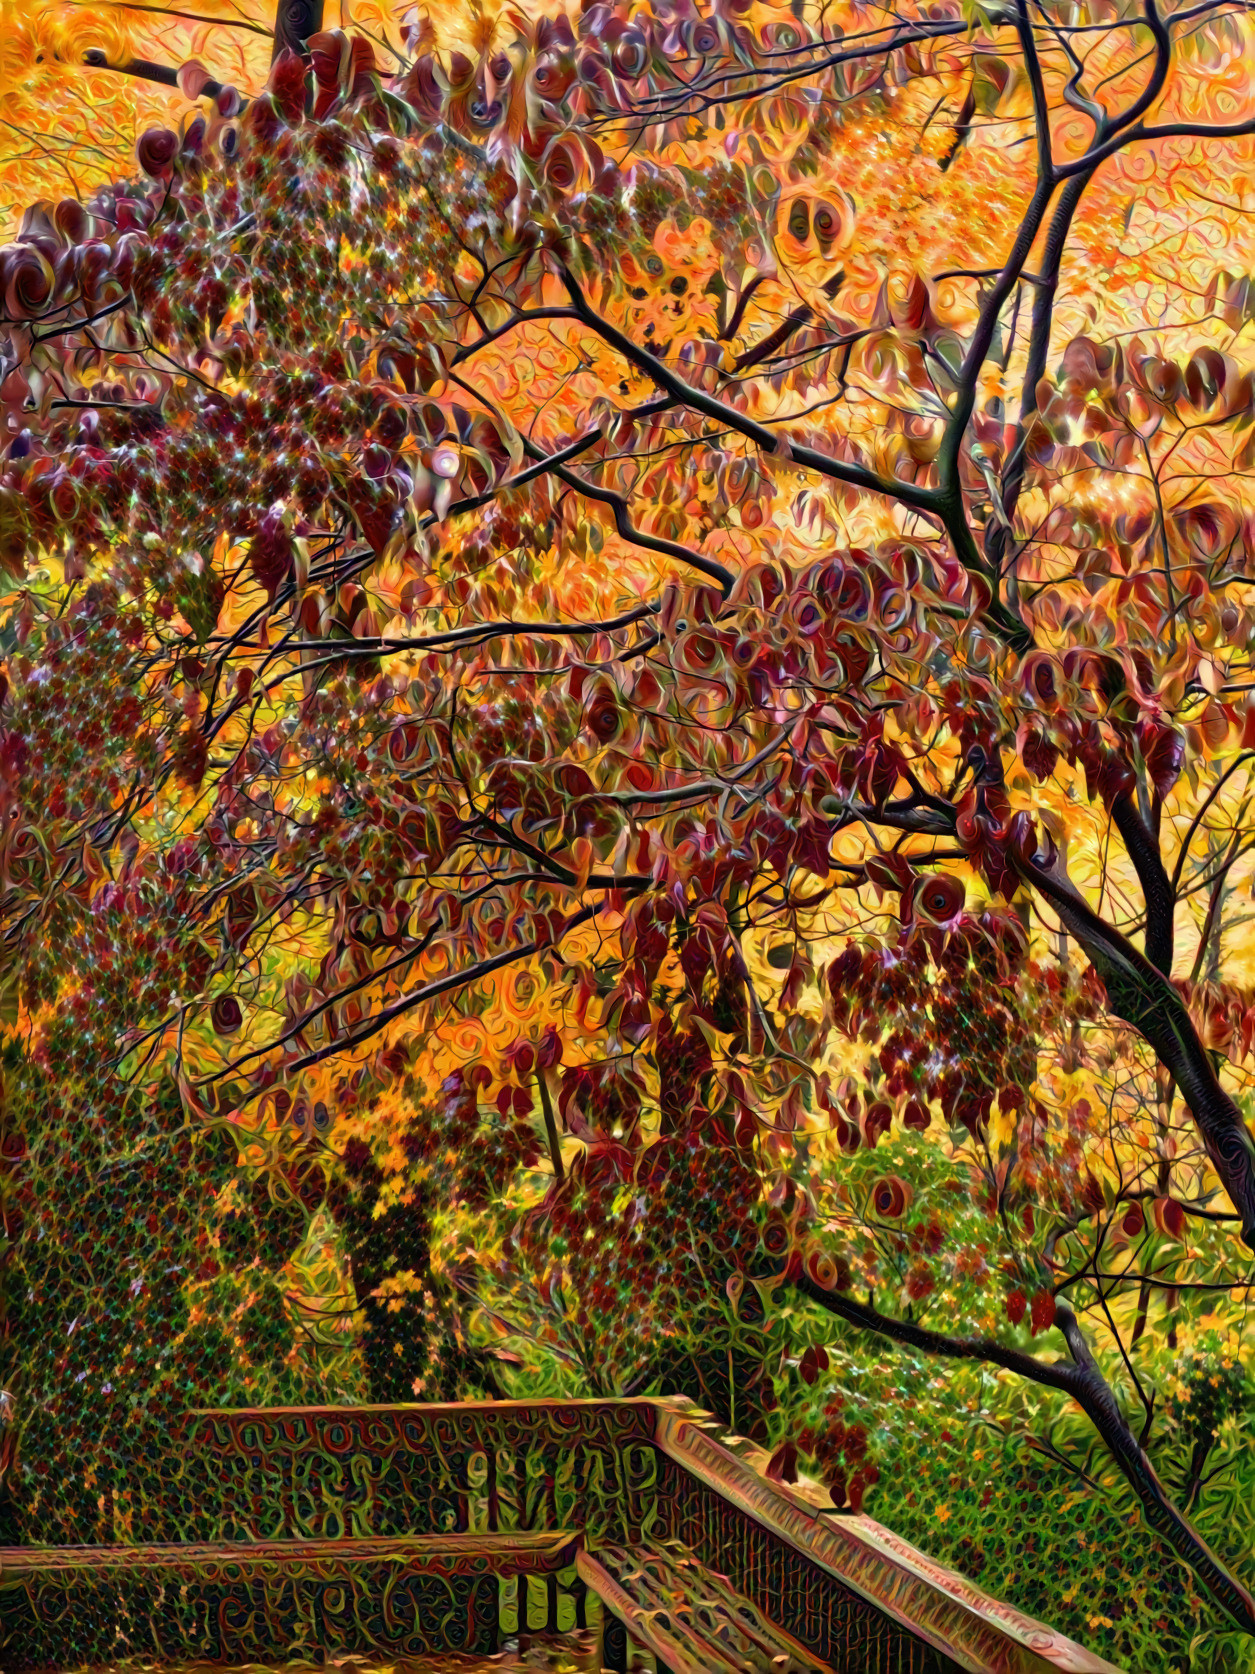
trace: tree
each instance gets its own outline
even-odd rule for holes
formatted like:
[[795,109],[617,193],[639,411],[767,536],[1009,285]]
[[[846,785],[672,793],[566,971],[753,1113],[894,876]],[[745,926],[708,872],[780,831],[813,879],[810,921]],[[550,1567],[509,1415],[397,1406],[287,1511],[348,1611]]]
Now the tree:
[[[1255,1632],[1252,1597],[1161,1480],[1146,1450],[1156,1407],[1131,1358],[1161,1295],[1244,1293],[1255,1234],[1254,1146],[1239,1101],[1252,1007],[1220,953],[1248,852],[1250,513],[1249,285],[1171,194],[1195,191],[1232,238],[1255,126],[1241,72],[1247,21],[1223,0],[1170,13],[1140,9],[925,8],[803,19],[751,5],[472,18],[470,52],[436,56],[428,25],[409,22],[388,75],[366,36],[321,31],[276,58],[264,89],[138,139],[139,178],[29,212],[4,258],[6,459],[0,552],[14,581],[5,702],[5,953],[37,1051],[50,1018],[79,1018],[64,1063],[110,1062],[134,1079],[169,1061],[191,1124],[226,1129],[291,1173],[283,1113],[299,1116],[311,1204],[373,1100],[445,1194],[502,1195],[543,1156],[551,1178],[521,1245],[542,1285],[574,1272],[563,1217],[606,1239],[607,1183],[648,1187],[668,1149],[762,1176],[774,1198],[754,1254],[755,1193],[708,1278],[732,1300],[790,1287],[845,1323],[936,1357],[994,1364],[1077,1402],[1126,1478],[1149,1526],[1236,1624]],[[878,1140],[945,1126],[949,1193],[984,1215],[909,1215],[923,1187],[875,1172]],[[823,1130],[852,1161],[832,1200],[803,1167]],[[438,1068],[457,1077],[443,1103],[388,1091]],[[833,1053],[842,1030],[880,1057],[845,1081]],[[1139,1434],[1108,1372],[1119,1363],[1146,1407]],[[93,941],[125,1007],[96,1004]]]

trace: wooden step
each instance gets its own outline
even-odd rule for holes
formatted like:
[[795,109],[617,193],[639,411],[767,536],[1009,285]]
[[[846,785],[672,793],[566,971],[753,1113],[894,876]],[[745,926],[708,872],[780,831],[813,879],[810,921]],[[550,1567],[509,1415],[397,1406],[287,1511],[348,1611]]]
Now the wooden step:
[[[669,1542],[665,1548],[600,1547],[595,1551],[580,1550],[575,1563],[580,1576],[631,1638],[651,1651],[669,1674],[832,1674],[828,1669],[746,1598],[734,1591],[725,1577],[713,1574],[682,1546]],[[607,1669],[626,1670],[626,1644],[613,1629],[604,1636],[603,1660]]]
[[572,1564],[582,1537],[573,1531],[110,1547],[0,1548],[0,1665],[7,1674],[131,1658],[229,1663],[384,1651],[395,1657],[426,1657],[449,1651],[492,1656],[500,1647],[500,1585],[502,1577],[552,1574]]

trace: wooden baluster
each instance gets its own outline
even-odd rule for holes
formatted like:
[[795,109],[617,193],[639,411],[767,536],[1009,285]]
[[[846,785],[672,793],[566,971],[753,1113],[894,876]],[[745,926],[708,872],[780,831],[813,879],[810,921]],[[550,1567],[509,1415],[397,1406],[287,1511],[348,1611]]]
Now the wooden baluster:
[[628,1641],[626,1628],[603,1603],[602,1607],[601,1660],[603,1668],[611,1670],[613,1674],[628,1674]]
[[[532,1522],[528,1505],[527,1490],[527,1459],[525,1449],[515,1453],[515,1472],[517,1496],[517,1526],[520,1531],[529,1529]],[[530,1580],[526,1574],[520,1573],[518,1579],[518,1607],[520,1648],[525,1648],[530,1642]]]
[[[547,1527],[555,1531],[559,1526],[557,1506],[557,1479],[561,1461],[559,1453],[548,1453],[544,1461],[545,1471],[545,1494],[547,1505]],[[546,1632],[550,1635],[556,1635],[558,1630],[558,1578],[556,1573],[551,1571],[545,1576],[546,1600]]]
[[459,1533],[467,1533],[470,1527],[470,1482],[469,1478],[470,1454],[469,1449],[462,1457],[460,1469],[454,1483],[455,1499],[455,1531]]
[[[586,1525],[588,1484],[592,1469],[589,1449],[578,1445],[573,1459],[572,1482],[575,1497],[574,1526],[583,1529]],[[579,1633],[587,1630],[587,1586],[577,1571],[573,1579],[570,1590],[574,1606],[575,1628]]]

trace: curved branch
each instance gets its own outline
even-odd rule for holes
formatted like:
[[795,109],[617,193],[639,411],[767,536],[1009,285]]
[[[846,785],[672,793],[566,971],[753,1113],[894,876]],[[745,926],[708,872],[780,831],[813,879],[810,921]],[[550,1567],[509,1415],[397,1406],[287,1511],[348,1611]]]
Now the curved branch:
[[1240,122],[1229,124],[1190,123],[1186,122],[1162,124],[1150,128],[1138,123],[1127,131],[1116,135],[1108,142],[1071,163],[1057,166],[1056,175],[1058,179],[1068,178],[1094,168],[1128,144],[1183,137],[1217,140],[1245,137],[1255,134],[1255,116]]
[[714,581],[719,587],[726,601],[736,581],[733,573],[717,561],[705,557],[685,545],[638,530],[632,522],[625,497],[616,491],[594,486],[566,468],[555,466],[552,473],[577,493],[611,508],[617,531],[621,538],[643,549],[672,557]]
[[530,622],[514,619],[499,619],[420,636],[374,636],[344,640],[289,640],[283,649],[289,652],[334,652],[337,657],[380,656],[418,650],[433,651],[455,651],[466,646],[478,648],[486,641],[502,638],[570,638],[591,637],[620,631],[658,614],[661,607],[657,602],[648,602],[601,621],[581,622]]
[[1212,1551],[1172,1500],[1122,1413],[1114,1394],[1095,1362],[1071,1307],[1056,1303],[1056,1322],[1066,1341],[1075,1366],[1078,1386],[1074,1398],[1094,1425],[1141,1504],[1144,1517],[1157,1536],[1191,1569],[1210,1596],[1247,1634],[1255,1634],[1255,1598]]
[[1210,1548],[1173,1502],[1122,1413],[1115,1396],[1089,1350],[1074,1314],[1067,1304],[1056,1304],[1056,1322],[1068,1347],[1072,1362],[1046,1362],[987,1338],[958,1338],[888,1316],[839,1292],[819,1285],[803,1269],[789,1274],[796,1289],[828,1311],[854,1325],[932,1356],[994,1364],[1036,1383],[1065,1392],[1082,1408],[1136,1495],[1149,1527],[1192,1571],[1213,1600],[1247,1633],[1255,1633],[1255,1599]]
[[[839,460],[808,446],[789,443],[762,424],[683,380],[654,355],[643,349],[593,309],[570,270],[559,261],[558,271],[582,321],[678,402],[682,402],[753,442],[765,455],[783,456],[823,477],[853,486],[940,518],[964,568],[988,587],[987,572],[965,518],[957,480],[957,446],[974,404],[974,377],[966,396],[961,385],[956,410],[966,405],[961,418],[952,418],[945,435],[955,434],[955,461],[951,484],[939,458],[940,488],[926,488],[907,482],[883,477],[864,466]],[[1028,628],[1015,612],[1010,610],[994,595],[981,612],[1005,641],[1020,653],[1030,649],[1033,642]],[[1017,240],[1017,266],[1022,267],[1050,193],[1047,189],[1031,235],[1021,228],[1022,251]],[[984,358],[984,349],[974,364],[978,368]]]
[[1191,820],[1180,846],[1171,881],[1171,887],[1174,892],[1178,889],[1190,846],[1205,816],[1218,797],[1225,784],[1234,773],[1255,759],[1255,751],[1242,751],[1220,776]]
[[1077,208],[1093,174],[1092,170],[1068,182],[1060,195],[1048,231],[1039,275],[1020,274],[1020,278],[1035,284],[1028,353],[1021,388],[1020,413],[1015,438],[1002,479],[1001,492],[1007,523],[992,521],[987,546],[991,567],[999,571],[1008,545],[1025,473],[1027,436],[1038,411],[1038,386],[1046,371],[1055,298],[1063,253]]
[[[164,6],[134,3],[134,0],[109,0],[109,4],[104,9],[130,11],[155,14],[166,19],[172,18],[209,24],[217,27],[237,29],[270,38],[273,32],[264,26],[245,19],[194,13]],[[87,0],[71,0],[72,5],[85,4]]]

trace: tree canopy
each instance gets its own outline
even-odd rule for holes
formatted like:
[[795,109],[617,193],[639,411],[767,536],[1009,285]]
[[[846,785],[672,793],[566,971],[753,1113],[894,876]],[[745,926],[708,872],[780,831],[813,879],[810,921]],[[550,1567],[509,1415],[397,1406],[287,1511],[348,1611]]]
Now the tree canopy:
[[[570,12],[473,9],[456,24],[373,14],[271,42],[271,26],[86,12],[34,14],[17,39],[61,58],[19,124],[46,136],[4,179],[35,184],[0,262],[2,360],[0,858],[8,1032],[4,1194],[19,1458],[67,1407],[73,1359],[37,1371],[31,1353],[77,1193],[149,1168],[181,1176],[189,1257],[166,1335],[267,1308],[293,1390],[344,1371],[334,1323],[297,1338],[277,1273],[295,1252],[349,1263],[341,1317],[367,1321],[361,1386],[378,1399],[508,1383],[518,1360],[594,1390],[683,1387],[771,1446],[778,1473],[808,1458],[855,1511],[882,1476],[836,1372],[839,1343],[1006,1374],[1074,1416],[1036,1449],[1093,1494],[1097,1476],[1189,1574],[1217,1621],[1255,1635],[1248,1546],[1223,1546],[1246,1381],[1255,1148],[1248,1123],[1255,984],[1244,947],[1255,729],[1250,210],[1255,199],[1246,7],[1226,1],[796,6],[598,3]],[[99,86],[181,113],[91,157],[55,153],[45,115]],[[76,1277],[111,1391],[139,1378],[91,1274]],[[779,1389],[837,1391],[804,1425]],[[187,59],[149,59],[172,27]]]

